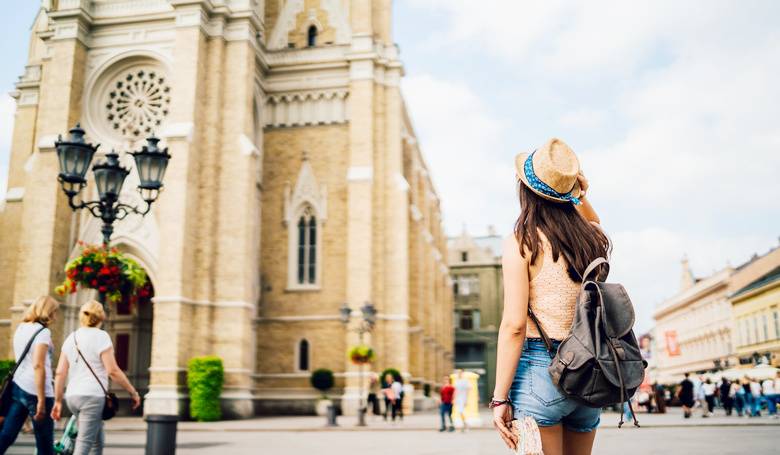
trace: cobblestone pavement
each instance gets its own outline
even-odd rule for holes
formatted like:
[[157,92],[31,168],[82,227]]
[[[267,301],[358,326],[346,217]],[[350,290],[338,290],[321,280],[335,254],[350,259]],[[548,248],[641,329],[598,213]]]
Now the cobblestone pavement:
[[[365,455],[467,455],[510,454],[493,430],[486,427],[465,432],[440,433],[430,428],[437,416],[430,414],[419,414],[407,418],[402,425],[373,420],[368,428],[361,429],[354,427],[354,417],[340,417],[340,428],[335,431],[324,428],[322,419],[305,417],[262,419],[204,424],[185,422],[180,424],[177,455],[249,455]],[[716,417],[704,419],[700,417],[685,420],[674,412],[666,415],[640,415],[643,427],[638,429],[626,425],[623,429],[616,429],[617,414],[604,414],[597,438],[594,453],[608,455],[644,455],[749,454],[754,455],[777,454],[780,437],[780,421],[767,418],[756,419]],[[144,453],[145,434],[143,422],[137,419],[117,419],[110,422],[105,455],[139,455]],[[32,452],[33,440],[30,435],[23,435],[7,454],[28,454]]]
[[[234,455],[362,455],[369,453],[373,455],[487,455],[510,453],[493,432],[480,431],[449,433],[400,430],[394,432],[384,431],[354,432],[180,432],[177,455],[205,455],[209,454]],[[646,455],[749,454],[753,455],[776,454],[780,427],[772,426],[745,426],[741,427],[722,427],[611,429],[598,430],[594,453],[601,455]],[[140,432],[113,432],[108,434],[108,445],[104,453],[108,455],[143,455],[144,434]],[[31,454],[32,439],[25,435],[22,443],[12,448],[8,454]]]

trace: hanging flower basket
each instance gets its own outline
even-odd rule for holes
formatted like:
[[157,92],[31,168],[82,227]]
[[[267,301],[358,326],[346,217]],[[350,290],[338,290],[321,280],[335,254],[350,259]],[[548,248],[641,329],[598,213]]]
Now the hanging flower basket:
[[78,287],[94,289],[104,294],[109,302],[119,303],[124,296],[128,297],[131,303],[140,298],[148,297],[151,293],[151,285],[144,269],[135,261],[127,257],[115,248],[108,249],[102,246],[88,245],[81,243],[82,249],[81,254],[67,263],[65,267],[66,277],[62,284],[54,290],[60,295],[76,292]]
[[366,345],[358,345],[351,347],[348,354],[351,361],[355,364],[361,365],[371,363],[375,360],[375,354],[374,350],[370,347]]

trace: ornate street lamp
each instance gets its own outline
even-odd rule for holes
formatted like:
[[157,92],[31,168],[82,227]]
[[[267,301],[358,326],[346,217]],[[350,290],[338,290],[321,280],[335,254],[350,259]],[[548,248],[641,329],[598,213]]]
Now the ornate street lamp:
[[[361,308],[362,318],[361,324],[353,330],[359,334],[359,343],[363,345],[364,334],[372,331],[376,322],[376,317],[377,311],[373,304],[369,302],[365,302]],[[366,426],[365,417],[367,410],[366,404],[364,402],[365,394],[363,389],[364,365],[360,364],[360,380],[358,407],[358,421],[357,426]],[[351,317],[352,311],[348,304],[344,303],[339,310],[340,321],[347,326]]]
[[77,196],[86,185],[86,172],[99,145],[87,144],[84,139],[85,132],[78,123],[70,132],[70,137],[63,141],[61,135],[55,143],[60,167],[58,179],[68,199],[69,206],[74,210],[87,209],[93,216],[102,220],[103,245],[108,246],[113,230],[113,223],[117,220],[121,220],[131,213],[144,216],[151,210],[151,205],[157,198],[163,186],[162,181],[171,155],[164,149],[158,148],[159,139],[153,136],[147,139],[147,144],[133,154],[140,179],[138,189],[145,204],[144,209],[119,202],[119,197],[124,181],[130,171],[120,165],[118,154],[113,151],[105,155],[105,161],[95,164],[92,168],[99,198],[95,201],[76,201]]

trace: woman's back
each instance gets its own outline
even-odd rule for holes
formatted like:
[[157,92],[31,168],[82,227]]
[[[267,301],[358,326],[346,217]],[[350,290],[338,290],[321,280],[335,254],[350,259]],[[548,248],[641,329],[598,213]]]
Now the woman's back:
[[78,347],[91,368],[101,381],[103,387],[108,388],[108,374],[101,358],[101,354],[112,347],[111,339],[107,332],[95,327],[82,327],[69,335],[63,344],[62,353],[67,356],[70,366],[66,391],[66,396],[104,396],[103,390],[90,370],[86,365],[76,349],[76,342],[78,343]]
[[[572,281],[568,273],[568,266],[562,256],[558,256],[558,261],[554,261],[551,246],[545,235],[540,232],[540,236],[542,243],[542,254],[538,256],[536,267],[532,267],[531,271],[532,275],[537,268],[535,275],[531,277],[529,284],[529,307],[539,321],[547,335],[551,338],[557,340],[563,340],[568,334],[573,322],[576,302],[581,285]],[[537,326],[530,319],[527,324],[526,336],[530,338],[537,338],[541,336]]]
[[[35,322],[25,322],[20,324],[15,332],[13,341],[15,356],[19,366],[14,376],[13,380],[21,389],[30,394],[34,395],[37,393],[36,389],[33,364],[33,354],[35,346],[39,344],[44,344],[48,346],[45,363],[45,395],[48,397],[54,397],[52,366],[51,368],[51,354],[53,347],[51,335],[51,331],[46,327],[36,335],[43,326],[42,324]],[[31,346],[30,350],[23,359],[19,358],[30,340],[35,336],[35,340]]]

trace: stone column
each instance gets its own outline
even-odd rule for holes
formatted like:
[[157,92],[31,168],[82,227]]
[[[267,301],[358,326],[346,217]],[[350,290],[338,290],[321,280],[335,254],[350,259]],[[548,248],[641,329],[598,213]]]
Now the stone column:
[[155,207],[160,233],[159,270],[154,301],[154,315],[152,335],[152,355],[150,371],[150,390],[146,397],[145,414],[187,414],[186,366],[193,353],[193,340],[204,335],[196,330],[192,323],[194,307],[210,303],[192,298],[196,265],[194,252],[197,246],[198,205],[200,197],[197,180],[200,154],[202,115],[201,103],[205,94],[205,79],[206,39],[201,27],[204,15],[199,5],[176,7],[176,24],[171,81],[173,104],[166,129],[161,134],[172,156],[165,178],[165,190],[160,196]]
[[[229,42],[225,49],[224,69],[230,72],[230,82],[224,86],[224,101],[222,113],[222,146],[219,152],[220,160],[217,244],[214,254],[216,263],[214,268],[215,294],[212,335],[213,353],[223,358],[225,367],[225,383],[222,399],[226,417],[251,417],[254,413],[252,399],[252,377],[255,365],[254,349],[256,342],[254,320],[256,316],[260,273],[259,246],[260,214],[258,179],[261,158],[259,148],[254,144],[253,123],[255,64],[255,50],[248,38]],[[255,36],[253,28],[240,36],[247,38]]]
[[[63,268],[67,258],[72,212],[57,180],[59,166],[54,144],[58,134],[64,134],[80,120],[86,50],[85,42],[90,23],[89,16],[80,9],[74,9],[57,15],[52,21],[53,34],[49,42],[49,56],[44,59],[41,77],[37,120],[21,128],[35,128],[35,146],[25,164],[28,168],[24,189],[15,192],[21,196],[21,223],[15,274],[10,333],[15,329],[26,306],[39,296],[53,293],[53,289],[64,277]],[[60,324],[53,328],[55,344],[61,341]],[[20,121],[31,119],[29,115]]]
[[[354,330],[359,318],[359,307],[373,298],[372,285],[374,278],[372,274],[373,242],[372,224],[373,220],[373,145],[374,101],[373,97],[374,61],[370,0],[356,0],[351,2],[351,18],[353,34],[350,56],[350,92],[348,101],[350,116],[350,151],[347,178],[347,255],[346,302],[354,311],[346,338],[346,346],[358,344],[358,337]],[[346,373],[344,394],[342,398],[342,411],[346,414],[355,414],[358,407],[361,388],[361,370],[347,359],[345,354],[345,369]],[[371,344],[370,336],[366,336],[364,342]]]

